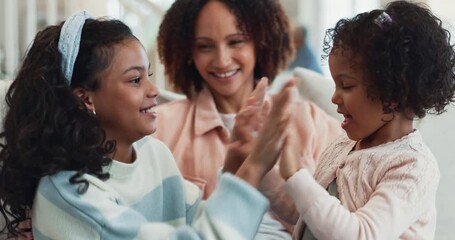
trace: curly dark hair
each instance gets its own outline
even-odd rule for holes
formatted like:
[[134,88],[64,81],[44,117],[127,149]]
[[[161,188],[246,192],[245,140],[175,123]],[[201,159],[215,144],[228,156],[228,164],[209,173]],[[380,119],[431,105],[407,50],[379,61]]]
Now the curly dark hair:
[[[384,113],[390,113],[394,111],[407,113],[408,118],[416,117],[423,118],[427,113],[434,114],[440,114],[446,111],[446,106],[454,101],[455,86],[454,65],[454,49],[450,42],[450,32],[442,27],[441,20],[432,14],[426,6],[405,1],[397,1],[389,4],[385,10],[374,10],[370,12],[359,14],[351,19],[341,19],[334,28],[327,31],[324,43],[325,59],[336,49],[348,50],[352,53],[350,57],[353,68],[361,69],[365,75],[368,95],[372,98],[379,98],[382,103]],[[379,23],[374,22],[384,12],[390,16],[391,21],[383,21]],[[398,105],[392,109],[392,104]]]
[[[290,59],[294,56],[294,51],[288,18],[278,0],[218,0],[226,5],[236,17],[238,24],[238,28],[245,32],[254,43],[257,62],[254,71],[255,80],[265,75],[272,81],[281,69],[286,68]],[[193,97],[203,89],[204,81],[192,61],[192,56],[194,45],[195,24],[200,11],[209,0],[176,0],[165,15],[159,29],[158,38],[158,52],[161,60],[164,65],[166,74],[169,80],[175,91],[182,92],[189,98]]]
[[26,219],[25,212],[31,208],[39,181],[43,176],[51,175],[64,170],[77,171],[70,180],[70,184],[77,184],[81,194],[87,190],[89,183],[80,178],[83,173],[91,174],[104,180],[110,177],[102,169],[112,161],[104,155],[115,151],[115,141],[106,139],[105,133],[94,115],[86,107],[83,101],[73,93],[73,89],[82,88],[92,91],[99,89],[99,73],[110,66],[115,45],[129,39],[135,39],[130,29],[123,23],[117,20],[97,19],[89,19],[85,21],[82,33],[79,52],[75,64],[71,84],[64,76],[62,70],[62,57],[58,50],[58,43],[62,24],[48,27],[37,34],[33,44],[29,50],[17,75],[7,93],[6,100],[8,109],[4,123],[4,131],[1,135],[6,143],[1,145],[0,158],[0,210],[7,223],[7,230],[17,236],[17,224]]

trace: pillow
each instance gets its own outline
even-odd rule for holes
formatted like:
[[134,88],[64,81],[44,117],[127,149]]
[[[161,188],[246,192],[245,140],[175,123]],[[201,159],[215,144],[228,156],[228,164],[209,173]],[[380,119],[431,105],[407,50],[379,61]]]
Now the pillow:
[[310,101],[314,103],[328,114],[333,117],[341,121],[343,118],[343,116],[337,113],[336,108],[337,109],[336,105],[331,102],[331,99],[335,86],[332,80],[326,77],[321,74],[309,69],[298,67],[291,71],[286,71],[280,74],[273,82],[269,92],[274,93],[278,92],[282,87],[286,81],[290,78],[294,77],[297,81],[299,94],[305,100]]

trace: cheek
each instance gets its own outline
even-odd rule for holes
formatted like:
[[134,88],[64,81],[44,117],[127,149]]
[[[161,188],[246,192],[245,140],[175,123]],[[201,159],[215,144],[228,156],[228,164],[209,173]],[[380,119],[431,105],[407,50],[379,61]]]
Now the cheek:
[[254,51],[254,49],[250,47],[247,48],[243,50],[238,53],[238,58],[245,64],[252,65],[253,67],[256,63],[256,59]]
[[209,57],[205,55],[199,54],[194,54],[192,60],[196,68],[199,73],[203,73],[204,72],[203,69],[207,67],[209,61]]

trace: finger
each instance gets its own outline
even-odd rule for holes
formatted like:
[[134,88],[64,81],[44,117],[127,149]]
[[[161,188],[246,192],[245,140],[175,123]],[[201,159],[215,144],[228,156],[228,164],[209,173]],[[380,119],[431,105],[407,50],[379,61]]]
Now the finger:
[[274,96],[272,105],[269,116],[270,124],[275,125],[282,121],[287,119],[289,116],[291,112],[292,87],[292,85],[289,85],[289,86],[283,89],[280,93],[275,96]]
[[269,114],[270,108],[270,102],[267,101],[263,104],[260,115],[259,116],[258,125],[256,129],[254,130],[258,131],[263,127],[267,118]]
[[256,86],[251,95],[254,98],[258,101],[259,105],[262,105],[264,101],[267,87],[268,85],[268,78],[266,77],[262,77]]

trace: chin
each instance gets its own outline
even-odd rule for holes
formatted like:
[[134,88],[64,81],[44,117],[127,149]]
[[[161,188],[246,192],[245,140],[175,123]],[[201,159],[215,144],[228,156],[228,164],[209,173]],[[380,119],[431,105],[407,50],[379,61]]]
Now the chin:
[[349,139],[353,140],[354,141],[358,141],[362,139],[363,138],[355,134],[351,133],[348,131],[346,131],[346,133]]

